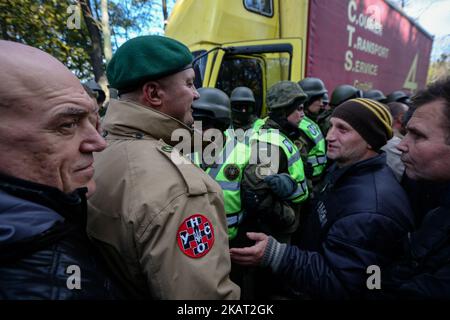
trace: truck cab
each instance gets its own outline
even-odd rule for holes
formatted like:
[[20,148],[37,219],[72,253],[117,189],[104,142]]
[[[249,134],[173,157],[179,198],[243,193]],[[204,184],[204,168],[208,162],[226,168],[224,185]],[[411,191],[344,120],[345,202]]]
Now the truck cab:
[[362,90],[378,89],[386,94],[398,90],[411,94],[425,86],[433,39],[428,33],[387,0],[197,0],[177,0],[166,27],[166,35],[182,42],[188,46],[195,57],[196,87],[217,87],[229,95],[233,89],[239,86],[249,87],[253,91],[256,102],[256,116],[264,117],[267,109],[265,102],[267,88],[281,80],[299,81],[305,77],[316,77],[321,78],[330,92],[339,85],[350,84]]
[[[256,104],[255,108],[257,116],[264,116],[266,112],[265,98],[267,90],[270,86],[281,80],[300,81],[304,76],[303,58],[305,49],[302,38],[296,37],[284,37],[279,15],[280,4],[289,7],[289,3],[293,4],[292,0],[282,1],[267,0],[259,1],[250,0],[204,1],[181,0],[176,3],[166,29],[166,35],[179,40],[187,45],[193,53],[195,59],[196,87],[217,87],[229,95],[233,89],[239,86],[249,87],[254,93]],[[298,31],[302,30],[306,33],[307,9],[307,1],[296,1],[295,9],[299,14],[303,11],[303,20],[300,14],[295,19]]]

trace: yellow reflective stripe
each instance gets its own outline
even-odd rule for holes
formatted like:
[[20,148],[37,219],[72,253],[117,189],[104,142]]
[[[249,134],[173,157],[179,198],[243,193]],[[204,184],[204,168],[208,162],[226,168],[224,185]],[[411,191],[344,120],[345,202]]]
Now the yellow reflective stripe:
[[388,111],[381,105],[380,105],[374,101],[368,101],[368,99],[364,100],[365,99],[356,98],[358,99],[354,99],[365,106],[374,113],[385,126],[385,127],[391,136],[392,134],[392,117]]
[[387,121],[392,124],[393,120],[392,116],[389,110],[387,108],[389,107],[385,107],[380,103],[379,102],[368,99],[368,100],[364,101],[370,104],[370,105],[378,107],[378,108],[385,116],[386,121]]

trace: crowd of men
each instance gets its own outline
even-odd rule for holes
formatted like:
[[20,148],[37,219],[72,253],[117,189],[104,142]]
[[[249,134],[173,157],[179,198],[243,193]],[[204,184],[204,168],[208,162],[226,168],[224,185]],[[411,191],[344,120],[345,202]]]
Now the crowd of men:
[[[141,36],[125,42],[116,52],[107,67],[108,84],[118,92],[118,99],[111,99],[101,122],[99,112],[106,94],[94,81],[83,84],[58,60],[38,49],[10,41],[0,41],[0,110],[0,299],[349,299],[450,299],[450,77],[437,81],[411,98],[399,90],[386,97],[379,89],[363,92],[350,85],[337,86],[330,95],[320,78],[305,78],[299,82],[279,81],[268,88],[266,100],[268,115],[259,119],[255,113],[255,97],[249,87],[237,86],[229,95],[216,88],[195,88],[192,54],[184,44],[165,36]],[[201,137],[208,141],[209,132],[218,132],[221,137],[184,153],[173,133],[198,134],[194,121],[203,123]],[[374,287],[368,286],[368,269],[375,267],[381,271]]]

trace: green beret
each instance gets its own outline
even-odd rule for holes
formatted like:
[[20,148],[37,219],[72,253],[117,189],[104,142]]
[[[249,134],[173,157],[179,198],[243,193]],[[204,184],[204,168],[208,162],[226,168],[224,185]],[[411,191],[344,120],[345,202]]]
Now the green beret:
[[192,62],[192,54],[185,45],[178,41],[167,37],[154,35],[136,37],[127,41],[116,51],[107,67],[107,76],[110,86],[121,91],[131,90],[146,81],[159,79],[186,69]]

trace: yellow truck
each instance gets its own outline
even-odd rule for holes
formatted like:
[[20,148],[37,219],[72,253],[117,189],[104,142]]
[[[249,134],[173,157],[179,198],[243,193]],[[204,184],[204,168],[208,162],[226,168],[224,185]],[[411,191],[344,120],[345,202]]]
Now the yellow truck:
[[265,98],[267,88],[281,80],[299,81],[305,77],[320,77],[330,91],[340,84],[351,84],[363,90],[378,89],[386,93],[401,90],[411,93],[425,85],[433,39],[429,34],[390,2],[383,0],[177,0],[166,27],[166,35],[179,40],[188,46],[196,58],[195,66],[197,87],[216,87],[229,94],[236,86],[247,86],[253,90],[256,101],[256,113],[261,116],[266,113]]

